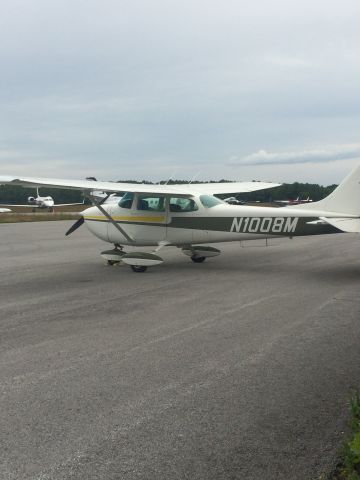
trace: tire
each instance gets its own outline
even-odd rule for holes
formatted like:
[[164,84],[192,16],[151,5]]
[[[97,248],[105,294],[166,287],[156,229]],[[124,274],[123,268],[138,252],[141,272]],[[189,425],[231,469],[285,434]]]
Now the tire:
[[112,266],[116,264],[116,263],[120,263],[119,262],[112,260],[107,260],[107,265]]
[[148,267],[146,266],[134,265],[130,265],[131,269],[135,272],[137,273],[141,273],[146,271]]
[[196,255],[192,255],[194,256],[191,256],[191,260],[195,263],[203,263],[205,261],[206,257]]

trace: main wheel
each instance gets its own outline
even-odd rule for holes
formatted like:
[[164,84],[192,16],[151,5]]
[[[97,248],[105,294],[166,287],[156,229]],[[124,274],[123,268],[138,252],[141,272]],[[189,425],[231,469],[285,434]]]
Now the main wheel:
[[130,265],[132,270],[135,272],[139,273],[144,272],[147,270],[147,266],[134,265]]
[[205,261],[206,257],[202,256],[195,255],[191,256],[191,260],[195,263],[201,263]]
[[120,262],[113,260],[107,260],[107,265],[112,266]]

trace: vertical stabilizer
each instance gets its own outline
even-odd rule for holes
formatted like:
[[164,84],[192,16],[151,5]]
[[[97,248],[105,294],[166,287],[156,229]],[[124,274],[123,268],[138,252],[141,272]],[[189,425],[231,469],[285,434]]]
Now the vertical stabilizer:
[[306,210],[320,210],[335,213],[340,213],[360,216],[360,165],[350,173],[332,193],[321,201],[307,204],[303,204],[296,207],[297,209]]

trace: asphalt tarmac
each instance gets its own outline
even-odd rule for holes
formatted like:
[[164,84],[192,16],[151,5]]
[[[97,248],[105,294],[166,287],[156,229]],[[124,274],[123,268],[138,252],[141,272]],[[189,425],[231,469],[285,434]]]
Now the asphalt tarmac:
[[344,234],[293,239],[273,239],[267,248],[263,242],[223,244],[223,255],[195,265],[177,249],[161,250],[166,263],[141,274],[132,272],[127,266],[106,267],[98,253],[107,247],[82,228],[66,239],[64,233],[72,222],[0,224],[0,478],[5,480],[114,479],[192,479],[298,480],[318,479],[331,469],[344,436],[348,419],[348,401],[351,390],[360,386],[360,235]]

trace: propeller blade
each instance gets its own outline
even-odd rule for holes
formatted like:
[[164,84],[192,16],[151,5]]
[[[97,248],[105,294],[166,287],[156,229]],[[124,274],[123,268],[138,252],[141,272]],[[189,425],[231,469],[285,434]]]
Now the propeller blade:
[[67,236],[69,235],[79,228],[84,222],[84,217],[82,217],[76,221],[70,228],[66,233],[65,236]]

